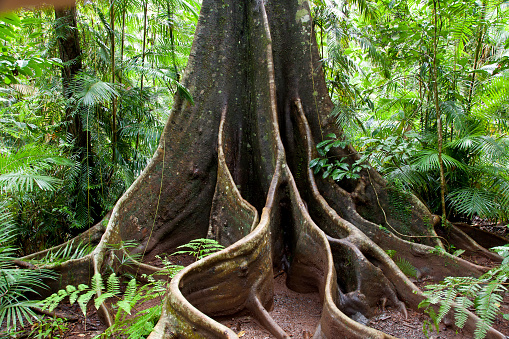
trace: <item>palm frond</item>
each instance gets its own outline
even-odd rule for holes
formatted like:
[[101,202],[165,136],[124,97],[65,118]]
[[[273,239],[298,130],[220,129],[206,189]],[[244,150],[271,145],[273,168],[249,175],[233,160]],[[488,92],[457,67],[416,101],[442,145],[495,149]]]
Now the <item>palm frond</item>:
[[94,106],[105,103],[111,101],[113,97],[118,96],[118,92],[117,91],[112,84],[91,76],[85,73],[82,73],[77,76],[74,84],[76,88],[75,93],[75,97],[76,101],[84,106]]
[[13,191],[21,191],[28,192],[33,191],[35,186],[42,190],[55,190],[58,185],[62,183],[62,180],[58,179],[47,173],[55,166],[69,166],[73,162],[63,157],[59,156],[57,150],[48,146],[33,144],[28,144],[16,152],[5,156],[0,156],[0,190],[12,192]]
[[[416,155],[415,159],[412,164],[414,166],[419,170],[424,171],[438,170],[440,167],[438,155],[438,150],[427,149],[421,151]],[[442,154],[442,159],[444,166],[447,170],[451,170],[455,168],[464,169],[464,164],[460,161],[446,154]]]
[[36,316],[30,308],[37,305],[37,302],[29,300],[28,294],[37,294],[37,290],[47,287],[42,280],[47,279],[54,279],[55,275],[51,272],[47,270],[38,270],[18,269],[12,262],[15,258],[12,244],[14,232],[12,217],[4,206],[0,204],[0,213],[3,217],[0,220],[0,233],[8,235],[0,241],[0,323],[6,322],[7,326],[15,330],[20,326],[24,325],[25,321],[31,323]]
[[472,187],[464,187],[466,188],[459,189],[447,195],[447,199],[456,210],[469,216],[473,216],[476,215],[483,218],[490,218],[497,217],[499,213],[500,207],[497,201],[497,196],[495,192],[484,189]]

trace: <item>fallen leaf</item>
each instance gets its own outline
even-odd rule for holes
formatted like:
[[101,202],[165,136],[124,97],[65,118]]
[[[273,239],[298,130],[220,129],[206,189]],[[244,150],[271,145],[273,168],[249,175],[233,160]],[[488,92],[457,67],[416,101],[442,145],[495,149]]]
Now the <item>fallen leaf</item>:
[[239,338],[244,336],[246,333],[245,331],[240,331],[237,335]]

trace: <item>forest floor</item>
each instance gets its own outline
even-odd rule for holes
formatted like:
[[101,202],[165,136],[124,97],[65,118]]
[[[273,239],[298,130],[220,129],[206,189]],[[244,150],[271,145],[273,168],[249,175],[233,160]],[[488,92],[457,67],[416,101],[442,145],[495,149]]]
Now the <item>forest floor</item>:
[[[269,313],[274,319],[292,338],[305,339],[311,339],[320,319],[321,305],[318,293],[308,293],[304,294],[295,292],[287,288],[285,282],[287,274],[279,274],[274,281],[274,307]],[[361,317],[356,321],[363,322],[368,326],[403,339],[451,339],[472,338],[460,331],[440,323],[438,334],[432,325],[427,326],[429,333],[425,334],[423,330],[425,322],[430,324],[430,318],[424,314],[409,309],[407,319],[397,310],[388,307],[376,311],[373,317],[368,319]],[[67,323],[67,329],[60,334],[55,333],[53,337],[67,339],[77,338],[90,339],[96,337],[104,331],[105,327],[101,322],[93,305],[88,308],[86,319],[77,305],[62,304],[57,310],[61,313],[75,316],[78,320]],[[262,327],[250,315],[242,315],[233,317],[224,317],[216,320],[235,331],[242,339],[266,339],[275,337]],[[509,336],[509,322],[503,319],[501,315],[496,318],[494,327],[504,334]],[[502,313],[509,313],[509,296],[505,297],[501,309]],[[428,282],[420,282],[419,286],[423,286]],[[35,338],[34,335],[27,338]]]
[[[274,277],[274,301],[273,308],[269,313],[278,324],[284,330],[293,338],[308,339],[312,337],[321,315],[321,306],[319,293],[309,293],[305,294],[294,292],[286,287],[286,274],[282,271]],[[438,334],[427,315],[409,309],[407,320],[400,312],[388,307],[384,309],[377,309],[374,315],[368,319],[360,314],[355,320],[373,328],[403,339],[450,339],[471,338],[460,330],[448,327],[441,323]],[[76,319],[65,323],[65,328],[61,326],[56,326],[53,334],[37,336],[39,330],[34,326],[30,336],[28,331],[17,338],[57,338],[68,339],[77,338],[89,339],[100,335],[106,328],[101,322],[91,301],[85,318],[77,304],[71,305],[67,303],[62,304],[55,310],[60,314]],[[250,315],[237,315],[215,319],[234,331],[243,339],[256,339],[275,338],[269,332],[262,327]],[[501,314],[497,317],[493,326],[502,333],[509,337],[509,321],[502,319],[502,313],[509,313],[509,295],[506,295],[500,308]],[[191,264],[195,259],[189,256],[181,255],[168,258],[171,262],[185,266]],[[494,267],[493,263],[483,258],[473,257],[464,257],[464,259],[489,267]],[[434,281],[423,279],[415,282],[421,289]],[[161,266],[161,260],[157,259],[149,264]],[[151,307],[158,300],[154,300],[141,308]],[[115,336],[115,338],[122,338],[122,336]],[[426,335],[423,329],[427,329]]]

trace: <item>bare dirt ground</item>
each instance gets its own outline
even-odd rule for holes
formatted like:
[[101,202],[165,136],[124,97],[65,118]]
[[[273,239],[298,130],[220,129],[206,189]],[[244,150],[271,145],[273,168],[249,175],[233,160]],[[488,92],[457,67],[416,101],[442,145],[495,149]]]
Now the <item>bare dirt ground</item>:
[[[292,291],[286,287],[286,274],[281,274],[274,279],[274,307],[269,313],[282,329],[293,338],[311,338],[320,319],[321,311],[321,301],[318,293],[313,293],[303,294]],[[219,319],[220,322],[233,330],[244,338],[254,339],[275,338],[268,331],[263,328],[250,316],[244,316],[228,319]]]
[[[274,319],[292,338],[307,339],[312,337],[320,318],[321,306],[318,293],[301,294],[288,289],[285,283],[286,275],[279,275],[275,280],[274,309],[269,313]],[[464,334],[462,330],[446,327],[442,322],[439,326],[439,332],[427,325],[427,335],[423,332],[424,324],[430,322],[430,318],[424,314],[409,309],[407,320],[400,312],[389,308],[379,309],[371,319],[362,319],[366,325],[402,339],[454,339],[471,338],[471,335]],[[264,329],[250,315],[227,319],[221,319],[220,322],[237,332],[242,338],[251,339],[259,339],[276,338]],[[509,322],[503,319],[500,314],[493,326],[504,334],[509,335]],[[509,313],[509,297],[506,297],[502,306],[503,313]],[[419,285],[424,286],[425,282]]]

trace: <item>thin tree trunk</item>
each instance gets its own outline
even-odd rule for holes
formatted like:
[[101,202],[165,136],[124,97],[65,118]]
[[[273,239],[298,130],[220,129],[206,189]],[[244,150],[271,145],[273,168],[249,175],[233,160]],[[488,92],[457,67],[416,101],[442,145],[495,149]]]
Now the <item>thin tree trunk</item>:
[[[145,64],[146,50],[146,45],[147,25],[147,18],[148,4],[148,0],[145,0],[144,3],[143,7],[144,15],[143,36],[142,45],[142,67],[144,68]],[[144,72],[142,72],[140,86],[141,91],[143,91],[144,83]]]
[[[480,52],[482,49],[482,45],[483,39],[485,32],[485,27],[484,22],[486,14],[486,0],[483,1],[483,2],[481,23],[479,29],[474,59],[473,70],[477,69],[480,56]],[[469,114],[471,109],[471,104],[474,91],[476,74],[475,72],[472,72],[469,90],[467,102],[467,114]]]
[[437,60],[438,48],[438,23],[437,6],[436,1],[433,2],[434,8],[434,22],[435,30],[434,28],[433,52],[434,50],[433,59],[433,68],[432,76],[435,108],[436,114],[437,127],[438,137],[438,158],[440,170],[440,195],[441,201],[442,221],[445,222],[447,214],[446,213],[445,199],[446,185],[443,161],[442,157],[443,145],[443,134],[442,123],[439,99],[438,88]]
[[[146,46],[147,24],[148,1],[149,0],[144,1],[144,22],[143,31],[142,52],[142,66],[144,69],[145,62]],[[141,75],[140,86],[140,95],[143,95],[144,83],[144,73],[143,71]],[[139,145],[139,132],[137,132],[136,140],[135,145],[135,149],[137,152]]]
[[[121,42],[120,61],[121,62],[123,62],[124,53],[125,35],[125,20],[126,10],[125,6],[123,6],[122,11],[122,23]],[[121,77],[121,83],[122,81],[122,75]]]
[[[114,1],[116,0],[111,0],[110,15],[110,54],[111,80],[112,84],[115,84],[115,29],[115,6]],[[116,157],[117,137],[117,98],[114,96],[111,103],[112,109],[112,162],[115,162]]]

